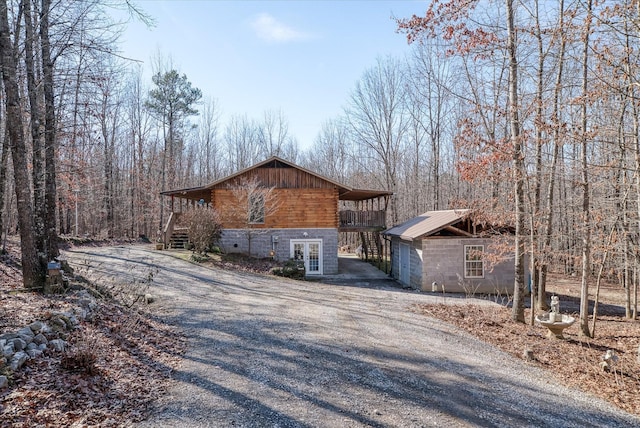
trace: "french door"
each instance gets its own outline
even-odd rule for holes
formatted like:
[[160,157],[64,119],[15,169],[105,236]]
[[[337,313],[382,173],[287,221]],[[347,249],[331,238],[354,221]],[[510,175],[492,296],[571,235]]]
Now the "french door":
[[290,241],[291,251],[291,259],[304,261],[305,269],[307,275],[322,275],[323,270],[322,249],[322,239],[306,240],[302,240],[294,239]]

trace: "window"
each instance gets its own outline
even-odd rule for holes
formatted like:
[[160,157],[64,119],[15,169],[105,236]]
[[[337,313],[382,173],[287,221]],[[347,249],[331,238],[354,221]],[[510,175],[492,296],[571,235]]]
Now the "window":
[[263,194],[254,194],[250,195],[249,202],[249,223],[264,223],[265,219],[265,198]]
[[484,278],[484,264],[483,259],[484,245],[468,245],[464,247],[465,267],[465,278]]

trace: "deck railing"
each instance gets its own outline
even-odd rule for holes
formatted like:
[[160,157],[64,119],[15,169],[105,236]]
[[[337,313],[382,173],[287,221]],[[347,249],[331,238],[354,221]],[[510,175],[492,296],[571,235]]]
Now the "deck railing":
[[343,210],[339,212],[340,224],[340,228],[385,228],[386,220],[386,211],[382,210],[376,211],[365,211]]

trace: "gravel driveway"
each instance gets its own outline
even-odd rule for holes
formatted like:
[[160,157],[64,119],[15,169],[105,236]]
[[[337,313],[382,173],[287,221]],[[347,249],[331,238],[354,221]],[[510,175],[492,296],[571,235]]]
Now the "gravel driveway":
[[412,313],[410,308],[414,303],[443,302],[445,298],[382,286],[363,286],[352,278],[342,285],[274,279],[245,273],[204,268],[144,247],[81,248],[65,253],[73,265],[85,264],[95,278],[145,276],[157,267],[151,290],[167,310],[167,321],[181,325],[190,344],[167,395],[159,400],[152,418],[139,426],[186,427],[410,427],[439,426],[456,427],[479,426],[531,427],[640,426],[640,419],[618,410],[592,396],[556,384],[548,374],[475,339],[443,322]]

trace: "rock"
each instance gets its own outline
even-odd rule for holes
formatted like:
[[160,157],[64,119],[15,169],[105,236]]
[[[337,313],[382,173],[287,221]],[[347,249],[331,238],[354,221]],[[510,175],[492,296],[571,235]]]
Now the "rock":
[[26,352],[30,358],[34,359],[40,357],[43,353],[44,352],[38,349],[28,349]]
[[74,327],[78,326],[80,323],[79,319],[77,317],[74,313],[66,313],[68,319],[71,324],[71,327],[67,328],[70,330]]
[[[20,339],[22,340],[27,344],[31,343],[33,340],[34,336],[30,329],[26,328],[25,327],[24,331],[28,331],[32,333],[30,334],[25,334],[24,332],[20,333],[18,333]],[[17,339],[12,339],[15,340]]]
[[59,352],[63,352],[65,348],[65,344],[64,340],[58,339],[54,339],[49,342],[49,344],[52,348],[55,351]]
[[39,333],[46,334],[51,332],[51,329],[49,325],[45,323],[42,323],[42,327]]
[[8,380],[7,376],[2,375],[1,377],[0,375],[0,390],[6,388],[8,385]]
[[84,309],[80,308],[75,308],[74,311],[75,315],[81,320],[86,320],[88,316],[88,311]]
[[0,339],[0,349],[4,347],[6,345],[7,341],[6,339]]
[[608,349],[605,354],[601,357],[602,361],[600,365],[603,371],[609,372],[613,370],[615,366],[618,361],[618,357],[615,352],[615,351]]
[[527,361],[533,361],[534,359],[534,357],[533,350],[526,348],[523,351],[522,358]]
[[92,298],[89,292],[85,289],[78,291],[75,294],[75,296],[79,299],[83,298],[84,299],[90,299]]
[[145,302],[146,304],[150,304],[156,301],[156,299],[153,295],[149,294],[145,294],[144,296]]
[[[33,341],[33,336],[21,335],[20,335],[19,339],[25,342],[25,347]],[[17,339],[12,339],[15,340],[19,340]]]
[[11,359],[10,364],[12,371],[17,371],[26,362],[29,357],[27,353],[22,351],[20,351],[15,353]]
[[39,349],[39,350],[44,352],[47,348],[47,343],[41,343],[43,344],[39,344],[37,349]]
[[84,294],[80,299],[79,297],[78,304],[84,309],[90,311],[92,311],[96,309],[97,305],[94,299],[87,293],[86,296]]
[[21,338],[15,338],[17,339],[13,339],[12,341],[15,351],[21,351],[25,349],[27,345],[27,342]]
[[12,356],[15,352],[15,350],[13,342],[10,342],[2,348],[2,354],[3,356],[8,358]]
[[34,335],[39,333],[42,331],[44,324],[44,323],[40,321],[36,321],[28,325],[30,329],[34,334]]
[[71,330],[80,323],[76,316],[72,313],[70,312],[66,312],[62,313],[59,313],[54,316],[56,318],[64,323],[65,325],[66,330]]
[[24,338],[24,336],[33,338],[35,336],[33,331],[32,329],[28,327],[21,328],[23,329],[18,330],[17,334],[22,338]]
[[26,348],[27,351],[35,349],[37,349],[38,345],[36,343],[32,342],[28,344]]
[[18,334],[14,333],[5,333],[1,335],[0,336],[0,340],[4,340],[7,342],[12,339],[19,337]]
[[56,314],[51,317],[50,321],[52,330],[55,332],[66,330],[67,326],[66,322],[62,318],[60,314]]
[[48,342],[47,338],[41,333],[39,333],[34,337],[33,341],[36,345],[47,344]]

